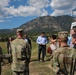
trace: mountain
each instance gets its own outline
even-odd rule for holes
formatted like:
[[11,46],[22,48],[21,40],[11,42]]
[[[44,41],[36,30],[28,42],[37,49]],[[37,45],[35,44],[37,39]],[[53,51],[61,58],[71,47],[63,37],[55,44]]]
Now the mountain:
[[12,34],[10,33],[14,34],[16,30],[16,28],[12,29],[0,29],[0,34],[3,34],[1,35],[6,34]]
[[56,32],[64,30],[69,31],[71,26],[71,23],[74,21],[76,21],[76,18],[70,16],[64,15],[62,16],[53,17],[55,16],[49,16],[39,17],[24,24],[19,27],[20,28],[24,29],[24,32],[28,32],[28,31],[32,33],[32,32],[35,33],[33,32],[38,32],[38,33],[42,31],[48,32],[53,33],[51,32]]
[[[60,31],[65,30],[69,31],[71,26],[71,23],[75,21],[76,21],[76,18],[72,17],[73,16],[64,15],[62,16],[56,16],[58,17],[52,16],[47,16],[39,17],[28,22],[23,24],[19,27],[18,28],[20,28],[24,29],[24,32],[31,33],[38,33],[43,31],[51,33],[53,32],[57,32]],[[15,28],[12,29],[0,30],[0,33],[14,33],[15,32],[17,28]]]

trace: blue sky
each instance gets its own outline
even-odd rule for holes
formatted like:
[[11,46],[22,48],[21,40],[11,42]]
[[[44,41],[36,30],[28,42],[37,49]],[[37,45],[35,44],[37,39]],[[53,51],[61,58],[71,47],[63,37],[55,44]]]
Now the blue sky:
[[[18,27],[27,22],[40,16],[45,16],[49,15],[52,16],[67,15],[71,15],[71,11],[76,9],[76,0],[0,0],[0,29],[8,29],[12,28],[10,29]],[[73,15],[76,16],[76,11],[75,12],[74,10]]]

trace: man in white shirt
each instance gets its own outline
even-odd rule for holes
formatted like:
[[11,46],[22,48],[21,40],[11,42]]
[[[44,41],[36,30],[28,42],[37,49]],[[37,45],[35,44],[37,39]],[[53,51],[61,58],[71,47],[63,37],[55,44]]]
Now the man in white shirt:
[[45,36],[45,32],[42,32],[40,36],[37,38],[38,48],[38,61],[40,61],[40,56],[42,52],[42,60],[44,63],[44,58],[46,50],[47,38]]

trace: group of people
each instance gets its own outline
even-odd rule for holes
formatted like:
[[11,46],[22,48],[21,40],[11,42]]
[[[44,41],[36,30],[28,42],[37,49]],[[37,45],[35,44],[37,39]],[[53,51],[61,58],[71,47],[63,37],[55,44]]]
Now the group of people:
[[[71,33],[69,37],[68,34],[68,32],[66,31],[62,31],[58,33],[58,38],[56,35],[52,35],[52,38],[51,36],[49,43],[50,41],[50,51],[52,51],[51,54],[52,56],[51,61],[51,65],[53,73],[52,75],[75,75],[76,67],[76,28],[72,28],[74,29],[71,29]],[[38,47],[38,61],[40,61],[40,56],[42,51],[42,60],[44,63],[44,58],[46,50],[46,45],[48,41],[47,40],[45,36],[43,35],[46,33],[42,33],[37,39]]]
[[[56,50],[54,51],[52,55],[53,55],[53,57],[51,61],[51,64],[53,68],[52,70],[53,70],[54,75],[74,75],[75,73],[76,68],[75,70],[76,66],[76,49],[72,48],[73,47],[68,46],[67,41],[68,43],[68,33],[66,32],[59,32],[58,35],[59,40],[58,38],[60,45],[60,47]],[[72,41],[74,38],[72,34],[72,36]],[[75,33],[74,35],[76,35]],[[75,37],[75,39],[76,39],[76,38]],[[74,44],[74,43],[73,42],[73,44]]]
[[[9,37],[7,41],[7,53],[10,54],[12,53],[11,44],[14,39],[13,37]],[[28,58],[31,58],[31,52],[32,46],[30,37],[29,39],[27,34],[26,33],[23,37],[23,39],[27,42],[28,42],[30,50],[29,53],[30,57]],[[8,63],[10,63],[11,65],[12,59],[10,56],[8,59]]]
[[[50,48],[52,51],[51,65],[53,73],[53,75],[74,75],[76,68],[76,30],[74,29],[73,28],[74,33],[70,35],[72,36],[68,37],[68,32],[66,31],[62,31],[58,33],[58,38],[56,35],[52,35],[52,38],[51,36],[49,43],[50,41]],[[8,38],[10,39],[10,43],[9,41],[7,45],[8,51],[9,54],[10,52],[12,59],[12,63],[9,59],[9,62],[11,62],[12,75],[29,75],[29,64],[31,56],[31,50],[32,48],[31,41],[27,36],[26,34],[24,37],[23,33],[23,29],[17,29],[16,34],[17,34],[17,38],[13,40],[12,38]],[[44,59],[46,55],[46,45],[48,42],[48,41],[45,35],[45,32],[42,32],[40,36],[39,35],[36,41],[38,45],[38,59],[39,63],[40,61],[44,62],[45,61]],[[2,58],[2,50],[0,47],[0,73],[1,71],[1,62],[3,61]],[[70,44],[74,45],[71,48]],[[41,52],[42,54],[42,59],[41,56]],[[8,47],[9,45],[10,47],[10,48]],[[0,74],[1,75],[1,72]]]
[[[11,65],[11,71],[12,69],[11,75],[29,75],[29,64],[31,56],[31,50],[32,48],[31,41],[28,37],[27,35],[23,35],[24,33],[23,34],[23,29],[17,29],[16,33],[17,37],[18,38],[14,39],[10,37],[9,38],[7,44],[7,52],[10,56],[8,60],[8,61]],[[1,62],[3,62],[3,57],[2,50],[0,47],[0,75],[1,75]]]

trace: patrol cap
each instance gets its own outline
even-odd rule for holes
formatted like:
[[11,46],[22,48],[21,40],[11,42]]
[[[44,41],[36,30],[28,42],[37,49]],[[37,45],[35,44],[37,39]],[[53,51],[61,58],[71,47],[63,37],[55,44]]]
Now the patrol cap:
[[58,37],[60,38],[64,38],[68,37],[68,32],[66,31],[62,31],[58,32]]
[[23,29],[17,29],[17,32],[23,32]]

